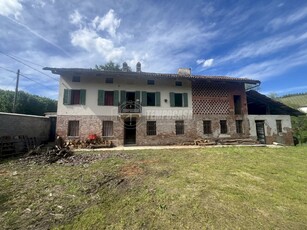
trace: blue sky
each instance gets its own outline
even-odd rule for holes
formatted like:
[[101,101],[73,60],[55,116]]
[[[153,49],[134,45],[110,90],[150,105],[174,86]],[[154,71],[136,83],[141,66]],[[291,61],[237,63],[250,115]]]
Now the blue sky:
[[262,81],[260,91],[265,94],[274,93],[281,95],[307,91],[307,1],[292,0],[284,1],[214,0],[210,1],[192,0],[161,1],[129,0],[92,1],[76,0],[0,0],[0,88],[13,90],[15,86],[16,70],[21,69],[20,89],[32,93],[56,99],[58,94],[58,76],[42,70],[43,66],[56,67],[73,67],[92,68],[97,64],[103,64],[111,60],[117,63],[127,62],[134,69],[139,60],[142,64],[142,70],[146,72],[176,73],[179,67],[191,67],[193,74],[245,77]]

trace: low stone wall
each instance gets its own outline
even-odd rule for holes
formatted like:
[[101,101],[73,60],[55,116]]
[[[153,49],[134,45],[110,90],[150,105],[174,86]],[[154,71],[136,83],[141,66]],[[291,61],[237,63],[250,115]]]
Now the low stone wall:
[[50,127],[50,122],[49,118],[41,116],[37,116],[20,114],[8,113],[4,113],[0,112],[0,136],[23,136],[34,137],[41,141],[46,141],[49,139]]

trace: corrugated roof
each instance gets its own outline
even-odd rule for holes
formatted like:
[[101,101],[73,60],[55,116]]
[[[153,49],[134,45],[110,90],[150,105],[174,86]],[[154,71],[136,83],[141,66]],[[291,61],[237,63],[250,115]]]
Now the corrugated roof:
[[80,74],[84,73],[93,74],[101,76],[105,75],[110,76],[110,75],[117,76],[140,76],[158,78],[173,78],[177,79],[180,78],[184,78],[199,80],[222,81],[226,81],[239,82],[251,84],[260,84],[260,81],[246,78],[239,78],[224,76],[217,76],[195,75],[187,75],[177,74],[161,73],[139,72],[105,71],[98,70],[94,69],[72,68],[56,68],[46,67],[42,69],[45,70],[49,70],[54,74],[62,75],[69,74]]

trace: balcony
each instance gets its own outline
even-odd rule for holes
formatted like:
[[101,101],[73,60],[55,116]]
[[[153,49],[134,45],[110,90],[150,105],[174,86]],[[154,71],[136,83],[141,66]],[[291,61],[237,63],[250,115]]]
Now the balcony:
[[140,103],[135,101],[129,101],[125,102],[120,105],[119,105],[118,109],[118,113],[121,114],[137,114],[142,113],[142,107]]

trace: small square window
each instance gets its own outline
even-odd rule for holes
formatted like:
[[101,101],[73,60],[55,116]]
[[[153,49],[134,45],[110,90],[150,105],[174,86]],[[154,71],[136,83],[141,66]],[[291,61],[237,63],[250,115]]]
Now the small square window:
[[113,136],[113,121],[103,121],[103,136],[106,137]]
[[153,80],[147,80],[147,84],[150,85],[155,85],[155,81]]
[[227,134],[228,130],[227,129],[227,121],[225,120],[220,120],[220,133],[223,134]]
[[212,132],[211,125],[211,121],[210,120],[206,120],[204,121],[203,122],[203,130],[204,134],[211,134]]
[[156,121],[147,121],[147,135],[156,135]]
[[68,136],[79,136],[79,121],[68,121]]
[[72,82],[80,82],[80,76],[73,76],[72,78]]
[[182,86],[182,82],[180,81],[176,81],[175,84],[175,86]]
[[242,120],[236,120],[236,131],[238,134],[242,134],[243,133]]
[[176,135],[180,135],[184,134],[184,121],[182,120],[178,121],[175,121],[175,123]]
[[105,81],[105,83],[113,84],[113,78],[106,78]]

